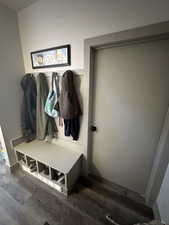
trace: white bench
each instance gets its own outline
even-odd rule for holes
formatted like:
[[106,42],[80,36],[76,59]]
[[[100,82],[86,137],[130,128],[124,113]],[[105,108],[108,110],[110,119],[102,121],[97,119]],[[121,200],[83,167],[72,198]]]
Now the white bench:
[[[78,178],[81,172],[82,162],[82,154],[62,147],[58,145],[43,141],[36,140],[29,143],[22,142],[18,144],[16,140],[12,140],[13,146],[15,151],[17,160],[23,170],[24,170],[35,177],[46,183],[57,190],[66,195],[70,193]],[[31,172],[29,168],[30,163],[29,163],[31,159],[36,161],[37,172]],[[43,170],[44,166],[49,169],[49,175],[46,175]],[[61,178],[57,180],[55,176],[56,172],[60,172]],[[23,162],[23,158],[25,159],[25,163]]]

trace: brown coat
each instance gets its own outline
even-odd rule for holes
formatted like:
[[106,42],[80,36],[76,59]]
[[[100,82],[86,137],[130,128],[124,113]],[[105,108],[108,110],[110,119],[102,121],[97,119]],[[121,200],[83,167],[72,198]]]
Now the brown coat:
[[70,69],[63,74],[62,81],[62,86],[61,93],[59,99],[59,104],[60,116],[65,119],[72,119],[82,114],[80,105],[78,97],[75,89],[74,82],[74,75],[72,71]]

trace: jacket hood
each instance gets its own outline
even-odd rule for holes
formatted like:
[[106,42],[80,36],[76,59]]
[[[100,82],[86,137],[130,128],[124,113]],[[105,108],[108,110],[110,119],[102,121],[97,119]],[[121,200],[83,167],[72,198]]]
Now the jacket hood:
[[65,91],[70,91],[74,88],[73,73],[71,70],[67,70],[63,75],[62,80],[62,90]]
[[31,74],[28,74],[24,75],[24,76],[21,81],[21,86],[24,91],[26,89],[30,86],[35,85],[35,80],[33,75]]

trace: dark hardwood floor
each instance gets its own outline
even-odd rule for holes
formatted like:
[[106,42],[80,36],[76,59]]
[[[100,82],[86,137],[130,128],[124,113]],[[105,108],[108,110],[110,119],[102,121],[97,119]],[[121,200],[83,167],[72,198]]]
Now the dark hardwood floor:
[[131,196],[127,196],[122,189],[115,187],[114,190],[102,185],[98,181],[83,182],[85,181],[79,182],[74,192],[67,198],[66,198],[56,191],[29,175],[18,169],[13,175],[9,173],[6,167],[3,163],[0,163],[0,225],[44,225],[46,221],[51,225],[97,225],[112,224],[106,220],[106,215],[110,214],[115,221],[121,225],[128,225],[140,222],[146,222],[153,219],[152,210],[145,206],[143,200],[136,196],[136,202]]

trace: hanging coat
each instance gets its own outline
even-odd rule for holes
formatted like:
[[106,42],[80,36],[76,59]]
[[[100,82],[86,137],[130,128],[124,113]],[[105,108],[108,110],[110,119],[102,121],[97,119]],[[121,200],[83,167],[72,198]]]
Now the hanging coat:
[[62,81],[62,86],[61,93],[59,99],[59,108],[61,117],[65,119],[72,119],[82,114],[80,105],[79,101],[75,87],[74,82],[74,75],[72,71],[70,69],[63,74]]
[[40,73],[37,77],[37,138],[40,140],[44,140],[46,136],[49,136],[53,138],[57,136],[57,127],[54,118],[53,118],[49,116],[45,113],[45,105],[47,97],[49,92],[49,88],[47,79],[45,75],[46,74]]
[[21,123],[22,133],[26,140],[29,141],[35,139],[36,135],[36,101],[37,93],[36,82],[34,76],[31,74],[27,74],[22,78],[21,82],[21,86],[23,90],[23,98],[21,112]]
[[79,101],[75,87],[74,82],[74,75],[72,71],[70,69],[63,74],[62,81],[62,88],[61,93],[59,99],[59,105],[60,115],[64,120],[64,128],[65,136],[72,136],[73,138],[73,140],[78,140],[79,137],[80,127],[79,117],[82,113]]

